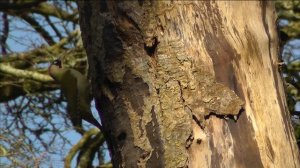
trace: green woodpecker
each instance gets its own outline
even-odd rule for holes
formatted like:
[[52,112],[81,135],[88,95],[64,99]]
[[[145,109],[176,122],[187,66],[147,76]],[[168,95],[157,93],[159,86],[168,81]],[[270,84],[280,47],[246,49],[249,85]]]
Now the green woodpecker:
[[50,64],[48,71],[50,76],[61,85],[62,92],[66,98],[67,102],[67,111],[70,119],[72,123],[75,128],[79,133],[83,133],[84,131],[82,128],[82,119],[96,126],[101,130],[102,126],[99,123],[93,116],[91,112],[90,106],[91,98],[90,100],[89,83],[87,78],[78,71],[70,68],[66,68],[62,67],[62,62],[58,59]]

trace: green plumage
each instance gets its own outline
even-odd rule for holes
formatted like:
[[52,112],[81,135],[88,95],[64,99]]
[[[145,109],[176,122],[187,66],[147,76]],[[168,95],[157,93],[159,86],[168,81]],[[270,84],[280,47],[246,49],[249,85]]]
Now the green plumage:
[[49,66],[49,73],[54,79],[60,83],[62,91],[66,98],[67,102],[67,111],[70,119],[73,125],[78,132],[83,133],[82,124],[82,119],[92,124],[101,129],[101,125],[98,122],[93,116],[90,109],[90,104],[91,100],[89,92],[89,83],[86,77],[76,70],[72,69],[64,68],[60,66],[54,65]]

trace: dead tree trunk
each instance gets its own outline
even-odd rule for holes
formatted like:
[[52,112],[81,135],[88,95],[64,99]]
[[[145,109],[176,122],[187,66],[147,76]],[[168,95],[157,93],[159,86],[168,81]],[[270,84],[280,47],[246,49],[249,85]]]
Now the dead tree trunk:
[[256,167],[299,167],[299,155],[290,121],[289,114],[287,110],[283,85],[277,66],[278,54],[278,42],[275,25],[276,16],[271,2],[183,1],[110,1],[79,1],[80,21],[84,45],[88,56],[91,77],[97,108],[100,112],[111,152],[114,167],[182,167],[187,166],[195,168],[212,167]]

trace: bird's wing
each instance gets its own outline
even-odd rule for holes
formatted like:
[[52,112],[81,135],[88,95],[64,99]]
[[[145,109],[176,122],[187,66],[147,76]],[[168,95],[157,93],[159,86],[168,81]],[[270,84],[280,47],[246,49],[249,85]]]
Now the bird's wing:
[[63,79],[61,82],[61,88],[67,100],[67,111],[70,118],[74,126],[81,126],[81,118],[79,114],[78,113],[78,108],[77,110],[78,104],[78,95],[77,84],[77,80],[75,76],[73,75],[71,70],[67,70],[64,74],[62,78]]

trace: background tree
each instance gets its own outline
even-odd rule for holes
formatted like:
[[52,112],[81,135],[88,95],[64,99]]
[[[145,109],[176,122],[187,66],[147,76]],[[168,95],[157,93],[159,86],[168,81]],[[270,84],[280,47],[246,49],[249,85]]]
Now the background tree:
[[[79,70],[83,73],[86,73],[86,55],[82,45],[80,33],[78,26],[78,15],[76,3],[71,1],[1,1],[0,7],[1,15],[1,25],[0,44],[1,48],[0,65],[0,109],[1,126],[0,145],[0,167],[37,167],[42,166],[51,167],[61,167],[64,161],[66,167],[70,167],[71,161],[76,159],[76,154],[80,153],[77,158],[78,164],[84,167],[91,165],[93,160],[98,160],[98,165],[104,164],[103,153],[104,149],[100,148],[103,144],[104,140],[102,134],[96,129],[89,130],[81,139],[77,144],[78,136],[72,132],[73,129],[65,112],[65,98],[61,95],[58,85],[47,75],[47,69],[49,62],[59,57],[63,58],[65,66],[73,67]],[[87,142],[90,146],[86,146]]]
[[[300,139],[300,129],[299,114],[300,116],[299,110],[295,109],[296,102],[299,102],[300,96],[299,97],[300,91],[300,87],[299,83],[300,79],[299,72],[299,53],[300,42],[299,39],[300,30],[299,23],[300,15],[299,11],[300,7],[300,3],[297,1],[276,1],[276,7],[278,15],[278,26],[280,38],[281,55],[283,63],[282,70],[285,80],[288,106],[292,116],[293,125],[295,129],[295,132],[298,143]],[[299,104],[297,108],[299,109]]]

